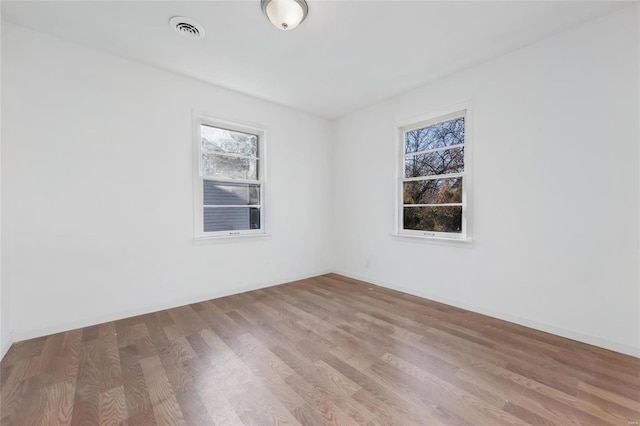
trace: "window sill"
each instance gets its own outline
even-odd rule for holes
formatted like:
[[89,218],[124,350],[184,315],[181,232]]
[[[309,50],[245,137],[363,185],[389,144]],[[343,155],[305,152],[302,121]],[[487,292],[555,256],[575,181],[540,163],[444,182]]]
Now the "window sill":
[[193,245],[203,245],[219,243],[228,243],[244,241],[258,240],[269,239],[272,235],[268,233],[255,233],[251,234],[229,235],[203,236],[197,236],[193,238]]
[[473,245],[473,238],[451,238],[440,236],[421,235],[413,234],[392,233],[391,235],[393,239],[407,241],[422,243],[437,243],[437,244],[454,246],[471,248]]

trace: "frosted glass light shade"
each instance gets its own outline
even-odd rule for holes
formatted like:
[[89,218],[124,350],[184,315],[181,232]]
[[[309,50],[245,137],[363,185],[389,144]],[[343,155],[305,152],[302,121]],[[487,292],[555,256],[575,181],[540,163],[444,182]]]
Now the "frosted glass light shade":
[[263,11],[273,25],[282,30],[290,30],[296,28],[306,17],[308,10],[307,3],[303,0],[261,0],[261,6]]

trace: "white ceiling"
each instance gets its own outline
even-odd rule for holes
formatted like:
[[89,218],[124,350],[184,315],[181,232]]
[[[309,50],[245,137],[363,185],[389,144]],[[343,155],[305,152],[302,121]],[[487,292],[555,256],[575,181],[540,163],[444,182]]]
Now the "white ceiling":
[[[480,1],[309,1],[309,16],[297,29],[287,32],[275,29],[262,14],[259,1],[68,1],[5,1],[1,3],[3,19],[55,36],[177,72],[185,75],[328,118],[335,118],[361,107],[395,95],[449,73],[539,40],[570,27],[625,6],[626,2],[602,1],[545,1],[541,2],[509,1],[488,2]],[[167,22],[174,15],[191,17],[204,26],[207,36],[199,41],[178,36]]]

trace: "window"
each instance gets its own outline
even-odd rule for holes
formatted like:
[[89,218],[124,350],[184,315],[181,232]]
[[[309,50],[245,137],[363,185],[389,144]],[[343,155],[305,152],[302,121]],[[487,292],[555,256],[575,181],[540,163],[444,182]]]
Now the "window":
[[466,151],[466,134],[465,129],[467,109],[399,128],[402,150],[400,157],[399,206],[399,220],[398,233],[406,235],[464,240],[468,239],[467,220],[467,197],[468,181]]
[[198,121],[196,142],[197,148],[197,175],[195,181],[195,237],[211,237],[264,234],[264,210],[263,206],[264,194],[264,131],[239,125],[201,118]]

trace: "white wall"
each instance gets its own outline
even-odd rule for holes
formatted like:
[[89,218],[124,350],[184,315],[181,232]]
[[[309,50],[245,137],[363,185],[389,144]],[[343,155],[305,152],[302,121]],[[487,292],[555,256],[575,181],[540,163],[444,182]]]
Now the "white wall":
[[[13,328],[16,340],[288,281],[327,272],[331,268],[328,241],[331,193],[328,185],[331,123],[322,119],[62,41],[7,23],[3,29],[3,107],[2,186],[3,224],[2,237],[4,278],[11,286]],[[268,163],[271,238],[222,244],[194,244],[192,188],[192,109],[220,119],[266,126]]]
[[[0,338],[7,338],[8,295],[11,299],[11,318],[16,340],[287,281],[332,270],[627,353],[640,354],[639,236],[640,150],[637,14],[628,9],[358,112],[332,123],[246,96],[71,44],[5,22],[2,29],[2,156],[1,160],[2,248]],[[394,124],[470,98],[474,104],[474,244],[464,246],[393,239],[395,144]],[[193,245],[191,109],[223,119],[268,126],[272,237],[258,241]]]
[[[1,226],[0,229],[0,361],[11,345],[10,321],[9,308],[8,290],[7,282],[2,279],[2,263],[1,261],[2,249]],[[1,182],[1,163],[2,139],[1,135],[2,119],[1,105],[0,107],[0,224],[2,215],[1,192],[2,185]],[[2,67],[2,49],[0,48],[0,99],[2,93],[1,89],[2,85],[1,71]],[[2,42],[2,16],[0,10],[0,47]]]
[[[513,53],[485,63],[345,117],[338,122],[335,143],[334,269],[344,274],[627,353],[640,355],[639,228],[639,112],[638,15],[634,6]],[[394,229],[395,141],[394,125],[467,99],[473,100],[474,161],[473,224],[473,245],[448,244],[391,238]]]

